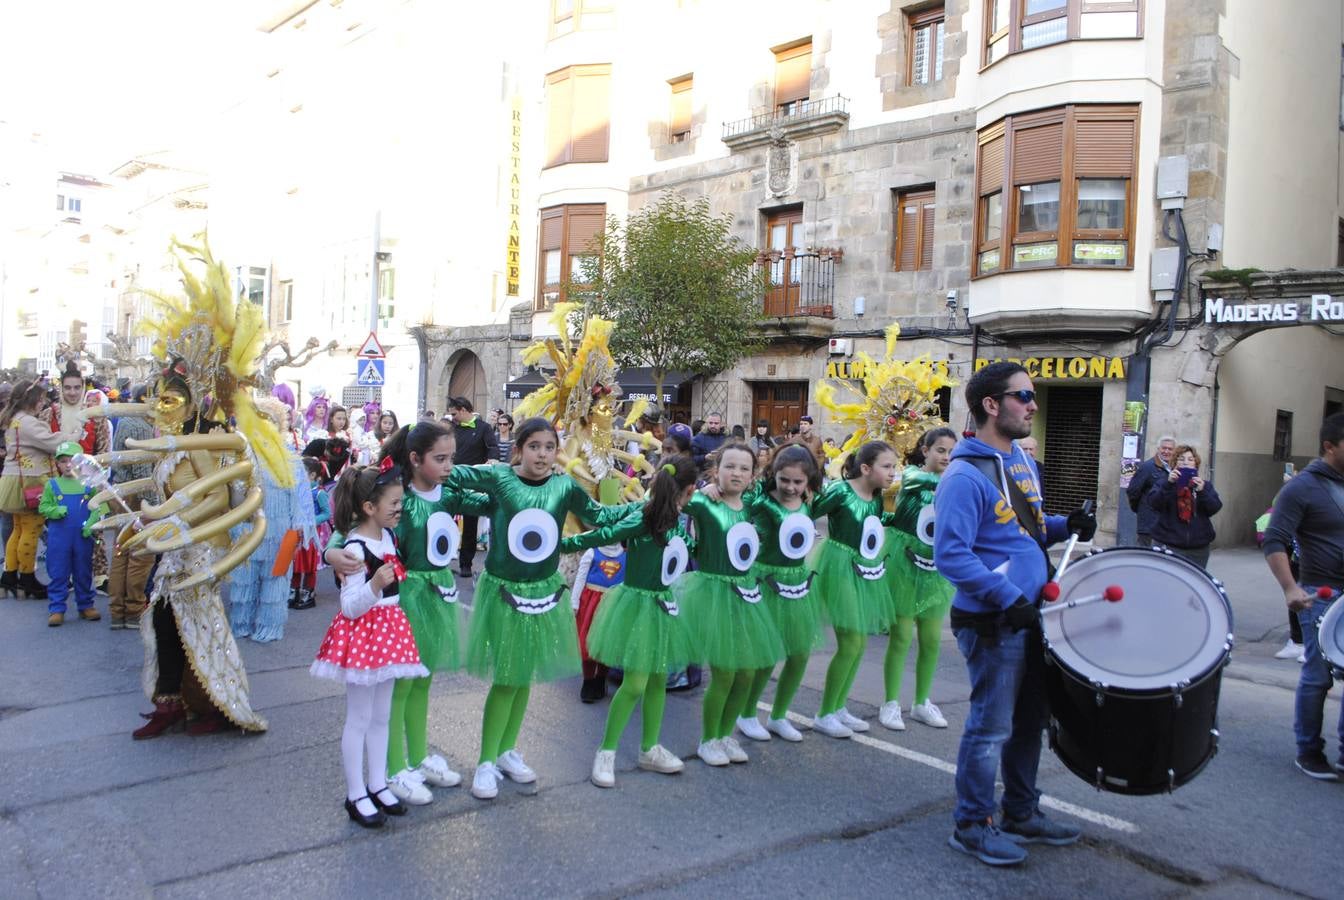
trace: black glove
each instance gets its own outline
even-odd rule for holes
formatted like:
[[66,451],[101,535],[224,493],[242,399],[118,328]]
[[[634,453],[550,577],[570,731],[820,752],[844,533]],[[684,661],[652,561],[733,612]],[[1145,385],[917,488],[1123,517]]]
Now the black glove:
[[1081,541],[1091,541],[1097,529],[1097,521],[1091,509],[1084,506],[1069,513],[1067,519],[1067,528],[1070,533],[1077,533]]
[[1004,612],[1004,620],[1014,633],[1027,628],[1038,627],[1040,620],[1040,611],[1024,597],[1019,597],[1017,601]]

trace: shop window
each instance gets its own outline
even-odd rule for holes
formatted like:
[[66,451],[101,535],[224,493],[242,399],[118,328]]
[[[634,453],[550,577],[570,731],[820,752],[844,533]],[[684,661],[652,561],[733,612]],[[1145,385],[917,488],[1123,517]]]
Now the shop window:
[[809,100],[812,63],[812,41],[808,39],[774,51],[776,60],[774,105],[777,112],[785,116],[792,115]]
[[692,98],[693,77],[688,75],[669,82],[671,99],[668,132],[669,143],[684,143],[689,139],[691,130],[692,110],[691,102]]
[[541,310],[552,308],[555,303],[566,300],[571,285],[581,283],[583,262],[599,250],[600,237],[605,223],[605,204],[580,204],[546,208],[541,211],[536,309]]
[[1010,54],[1080,39],[1135,38],[1142,36],[1141,0],[984,0],[985,41],[982,53],[982,65],[989,66]]
[[942,80],[943,74],[945,23],[945,7],[940,5],[907,14],[907,44],[909,60],[908,85],[931,84]]
[[1289,461],[1291,457],[1291,443],[1293,416],[1292,411],[1277,410],[1276,415],[1273,442],[1273,460],[1278,461]]
[[1138,121],[1138,107],[1072,106],[1009,117],[980,131],[977,169],[976,276],[984,276],[1011,269],[1070,267],[1132,267],[1133,197]]
[[551,13],[549,27],[549,38],[554,38],[587,28],[600,27],[609,21],[613,6],[612,0],[551,0]]
[[610,65],[584,65],[571,67],[549,74],[546,79],[547,124],[546,141],[546,168],[571,163],[606,162],[608,158]]
[[895,208],[895,240],[894,267],[896,271],[927,270],[933,268],[933,238],[935,207],[935,197],[932,189],[898,193]]

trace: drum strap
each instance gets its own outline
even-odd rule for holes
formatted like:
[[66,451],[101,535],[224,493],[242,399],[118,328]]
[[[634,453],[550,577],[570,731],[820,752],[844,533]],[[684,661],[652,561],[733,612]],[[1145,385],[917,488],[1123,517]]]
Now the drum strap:
[[[1033,539],[1045,558],[1047,578],[1052,579],[1054,575],[1054,567],[1049,558],[1037,518],[1031,504],[1014,479],[1007,477],[1008,499],[1020,524]],[[994,460],[987,457],[965,457],[966,461],[972,464],[998,488],[1001,484],[998,469]]]
[[1323,485],[1326,491],[1343,514],[1344,512],[1344,485],[1337,480],[1325,477],[1313,472],[1319,483]]

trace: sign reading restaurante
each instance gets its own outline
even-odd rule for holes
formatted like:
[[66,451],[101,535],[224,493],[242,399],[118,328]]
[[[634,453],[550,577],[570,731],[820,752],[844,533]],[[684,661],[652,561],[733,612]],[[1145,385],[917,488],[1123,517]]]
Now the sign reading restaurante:
[[1344,300],[1338,300],[1327,294],[1314,294],[1308,299],[1287,299],[1269,303],[1259,302],[1229,303],[1223,298],[1210,299],[1205,302],[1205,324],[1218,323],[1280,322],[1287,324],[1344,321]]

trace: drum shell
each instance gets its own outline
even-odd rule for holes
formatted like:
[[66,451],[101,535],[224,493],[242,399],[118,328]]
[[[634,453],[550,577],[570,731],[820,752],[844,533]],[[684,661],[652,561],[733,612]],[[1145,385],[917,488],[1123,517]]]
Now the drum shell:
[[1179,692],[1138,692],[1095,687],[1066,670],[1047,650],[1046,687],[1051,709],[1049,736],[1051,748],[1070,770],[1099,789],[1121,794],[1146,795],[1171,791],[1196,777],[1217,752],[1217,713],[1223,665]]

